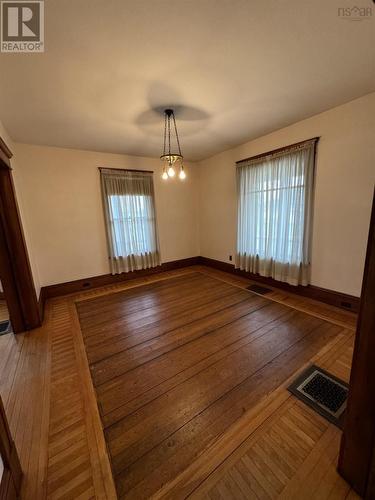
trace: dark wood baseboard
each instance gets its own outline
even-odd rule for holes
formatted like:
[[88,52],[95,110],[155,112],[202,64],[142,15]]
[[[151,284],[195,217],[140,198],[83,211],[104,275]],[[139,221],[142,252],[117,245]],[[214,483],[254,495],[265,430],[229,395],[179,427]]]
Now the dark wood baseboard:
[[204,257],[200,257],[200,264],[215,268],[227,272],[245,277],[255,281],[299,295],[300,295],[329,304],[347,310],[354,312],[358,312],[359,308],[360,298],[350,295],[318,287],[313,285],[303,286],[293,286],[289,284],[255,274],[237,269],[233,266],[235,265]]
[[163,263],[159,266],[152,268],[123,273],[114,275],[108,274],[82,279],[76,280],[69,282],[42,287],[39,302],[43,308],[45,300],[51,298],[94,288],[111,285],[134,279],[141,277],[173,270],[198,264],[200,263],[200,258],[199,256]]
[[194,265],[203,265],[233,274],[239,275],[255,281],[299,295],[320,301],[349,311],[358,312],[360,298],[311,285],[307,286],[294,286],[269,278],[235,269],[234,265],[205,257],[197,256],[164,263],[154,268],[147,269],[114,275],[108,274],[42,287],[39,299],[39,305],[41,317],[43,317],[44,307],[45,301],[50,298],[79,292],[84,290],[111,285],[134,279],[141,277],[173,270]]

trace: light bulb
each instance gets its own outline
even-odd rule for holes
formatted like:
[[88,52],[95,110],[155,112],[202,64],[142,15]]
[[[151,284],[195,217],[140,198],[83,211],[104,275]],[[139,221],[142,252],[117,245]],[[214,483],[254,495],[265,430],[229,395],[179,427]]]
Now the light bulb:
[[183,168],[182,167],[179,174],[179,178],[182,180],[184,180],[186,178],[186,174]]
[[175,175],[175,171],[172,166],[170,166],[167,173],[169,177],[174,177]]
[[162,179],[167,180],[168,179],[168,175],[166,171],[164,171],[162,175]]

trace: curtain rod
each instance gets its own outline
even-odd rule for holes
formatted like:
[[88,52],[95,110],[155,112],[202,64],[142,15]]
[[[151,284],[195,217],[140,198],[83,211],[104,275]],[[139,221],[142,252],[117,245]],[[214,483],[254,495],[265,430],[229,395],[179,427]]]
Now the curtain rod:
[[99,170],[108,170],[123,171],[130,172],[147,173],[154,173],[154,171],[143,170],[129,169],[118,168],[102,167],[98,167]]
[[316,137],[309,139],[305,140],[279,148],[263,153],[253,156],[237,161],[236,160],[236,164],[241,163],[247,161],[253,160],[279,153],[285,150],[287,150],[291,148],[299,146],[307,142],[313,141],[317,142],[320,138],[321,137]]

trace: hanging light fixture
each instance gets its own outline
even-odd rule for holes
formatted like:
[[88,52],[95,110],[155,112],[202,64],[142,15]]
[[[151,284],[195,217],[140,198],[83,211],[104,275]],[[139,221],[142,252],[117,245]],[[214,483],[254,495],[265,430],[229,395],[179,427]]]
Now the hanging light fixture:
[[[165,118],[164,125],[164,142],[163,153],[160,158],[164,163],[162,177],[165,181],[169,178],[173,178],[176,174],[176,169],[179,169],[178,177],[182,180],[186,178],[186,174],[183,165],[183,158],[181,151],[178,133],[173,109],[165,109],[164,114]],[[171,134],[175,136],[175,140],[177,147],[177,152],[172,152],[171,147]]]

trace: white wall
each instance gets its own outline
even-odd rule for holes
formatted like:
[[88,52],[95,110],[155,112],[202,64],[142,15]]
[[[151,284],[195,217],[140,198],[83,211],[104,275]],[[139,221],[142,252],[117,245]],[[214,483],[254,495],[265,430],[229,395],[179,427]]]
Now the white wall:
[[200,199],[199,214],[201,255],[228,263],[230,253],[234,256],[236,244],[236,205],[235,162],[244,158],[317,136],[321,137],[318,145],[312,256],[312,284],[325,288],[359,296],[360,293],[375,177],[375,92],[343,105],[214,156],[200,163]]
[[[22,194],[22,181],[16,157],[14,156],[11,160],[12,172],[16,193],[17,201],[21,218],[23,231],[29,257],[30,264],[37,295],[39,298],[40,288],[41,288],[34,250],[33,241],[30,231],[28,229],[28,216],[24,204]],[[15,151],[15,146],[8,133],[0,120],[0,136],[5,142],[14,155]]]
[[186,166],[187,178],[183,182],[178,179],[161,181],[161,162],[157,159],[48,147],[27,145],[15,143],[15,156],[17,163],[17,170],[22,180],[19,188],[26,212],[28,230],[33,235],[33,242],[41,286],[109,273],[109,269],[98,167],[112,167],[151,170],[155,171],[154,180],[157,215],[162,261],[165,262],[199,255],[197,218],[197,182],[196,167]]

